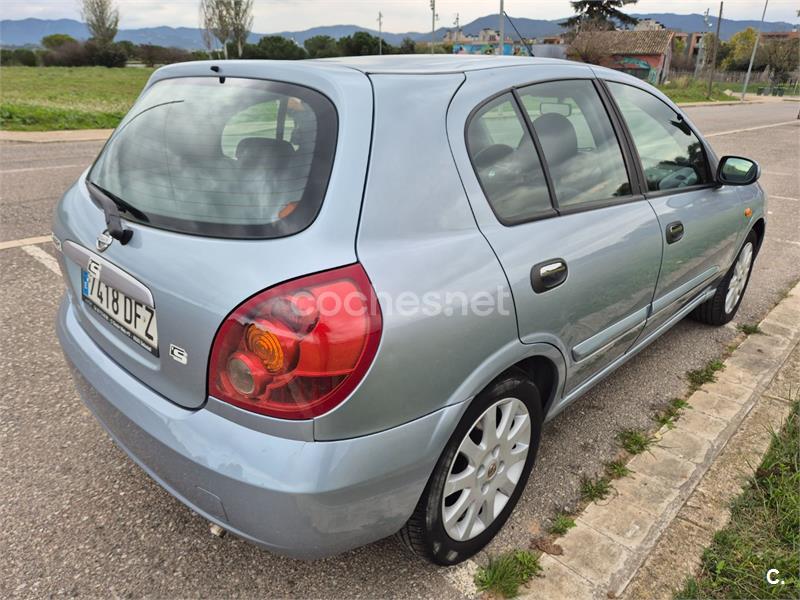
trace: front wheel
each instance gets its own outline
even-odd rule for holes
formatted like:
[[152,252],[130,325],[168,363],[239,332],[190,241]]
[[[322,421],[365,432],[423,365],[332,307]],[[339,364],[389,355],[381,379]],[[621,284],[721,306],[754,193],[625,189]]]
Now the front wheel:
[[707,324],[718,326],[726,324],[733,319],[743,298],[751,274],[758,241],[755,232],[751,231],[748,235],[734,263],[718,287],[714,296],[696,308],[691,314],[694,319]]
[[478,552],[493,538],[506,521],[523,491],[533,464],[541,435],[542,411],[538,389],[523,373],[515,372],[497,380],[473,400],[444,450],[413,514],[399,534],[400,539],[415,553],[439,565],[457,564]]

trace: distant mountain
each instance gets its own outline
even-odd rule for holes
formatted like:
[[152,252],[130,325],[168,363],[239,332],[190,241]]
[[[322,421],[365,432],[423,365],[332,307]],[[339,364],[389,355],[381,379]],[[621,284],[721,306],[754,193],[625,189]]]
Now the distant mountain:
[[[633,14],[637,19],[653,19],[663,24],[666,28],[689,32],[707,31],[703,16],[699,14],[682,15],[670,13],[652,13],[648,14]],[[720,32],[720,38],[726,40],[736,33],[750,27],[758,28],[761,21],[753,20],[734,20],[723,18],[721,23]],[[794,29],[798,25],[786,22],[764,22],[762,31],[785,31]],[[714,17],[708,17],[714,31],[715,31],[718,18]]]
[[[50,20],[29,18],[20,20],[0,20],[0,46],[34,46],[39,44],[42,37],[55,33],[66,33],[78,39],[87,39],[89,34],[85,24],[71,19]],[[137,44],[146,43],[190,49],[202,48],[202,40],[200,30],[196,28],[159,26],[147,28],[120,30],[116,40],[128,40]],[[373,35],[379,34],[376,30],[352,25],[334,25],[317,27],[299,31],[283,31],[276,34],[295,40],[299,45],[314,35],[329,35],[337,39],[363,30]],[[698,14],[682,15],[667,13],[634,14],[639,19],[649,18],[657,20],[669,28],[689,32],[705,30],[703,16]],[[514,17],[512,22],[523,36],[529,38],[555,35],[563,31],[559,24],[564,18],[551,21]],[[498,14],[490,14],[463,25],[462,30],[465,35],[474,35],[484,28],[496,28],[498,24]],[[758,21],[722,19],[721,38],[727,39],[737,32],[747,28],[758,26]],[[430,40],[430,32],[415,32],[397,33],[383,32],[383,38],[390,44],[399,45],[406,36],[418,42]],[[764,22],[764,31],[777,31],[790,30],[795,26],[787,22]],[[437,39],[453,28],[441,27],[436,32]],[[248,39],[256,43],[264,34],[252,33]],[[507,22],[506,27],[507,36],[517,37],[514,30]],[[715,17],[710,20],[715,26]]]

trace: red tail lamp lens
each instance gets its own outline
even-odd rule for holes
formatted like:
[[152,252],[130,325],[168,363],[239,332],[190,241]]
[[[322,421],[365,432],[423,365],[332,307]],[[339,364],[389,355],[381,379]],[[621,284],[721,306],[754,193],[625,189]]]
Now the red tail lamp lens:
[[376,353],[381,333],[382,322],[379,306],[373,289],[361,265],[356,264],[291,281],[263,291],[245,302],[230,314],[219,329],[212,348],[209,372],[209,395],[247,410],[283,419],[307,419],[323,414],[342,402],[355,388],[364,376]]

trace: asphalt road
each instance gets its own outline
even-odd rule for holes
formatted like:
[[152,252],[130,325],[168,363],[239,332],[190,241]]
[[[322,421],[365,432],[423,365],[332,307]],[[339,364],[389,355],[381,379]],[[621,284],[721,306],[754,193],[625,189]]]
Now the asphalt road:
[[[281,558],[232,537],[217,538],[209,535],[208,524],[157,486],[111,442],[80,402],[72,385],[53,330],[54,316],[63,287],[60,277],[48,267],[47,254],[54,251],[49,243],[0,250],[0,322],[2,345],[0,417],[0,549],[0,597],[60,595],[187,597],[462,597],[458,580],[469,579],[469,568],[435,569],[417,560],[391,538],[321,562],[303,562]],[[489,552],[528,545],[532,530],[545,527],[558,509],[576,505],[581,475],[595,473],[618,452],[615,436],[621,429],[652,427],[651,415],[668,400],[686,392],[685,373],[720,355],[738,334],[734,325],[718,329],[684,321],[546,426],[539,458],[521,503]],[[800,276],[800,121],[795,121],[800,104],[780,103],[688,109],[689,113],[720,154],[740,154],[757,159],[763,167],[762,182],[770,195],[767,237],[736,322],[756,323]],[[48,234],[53,203],[95,156],[102,144],[94,143],[0,144],[0,243]]]

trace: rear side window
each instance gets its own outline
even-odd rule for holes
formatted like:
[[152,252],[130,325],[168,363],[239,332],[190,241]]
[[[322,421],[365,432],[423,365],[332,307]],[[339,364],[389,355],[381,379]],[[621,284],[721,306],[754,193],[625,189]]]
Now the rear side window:
[[505,224],[512,224],[529,220],[552,210],[545,176],[535,148],[511,94],[505,94],[481,107],[470,120],[467,132],[467,145],[472,162],[485,194],[498,219]]
[[520,97],[542,147],[552,179],[559,208],[569,208],[632,194],[621,149],[608,115],[592,82],[588,80],[565,80],[532,85],[520,90]]
[[161,80],[146,90],[115,133],[90,171],[89,180],[133,209],[121,213],[127,219],[178,232],[231,238],[267,238],[291,235],[311,225],[322,204],[332,169],[338,128],[336,109],[325,96],[308,88],[280,82],[231,78],[204,77]]
[[640,157],[650,191],[667,190],[705,184],[711,181],[710,171],[702,144],[682,117],[663,102],[651,94],[628,85],[611,82],[606,82],[626,122]]

